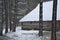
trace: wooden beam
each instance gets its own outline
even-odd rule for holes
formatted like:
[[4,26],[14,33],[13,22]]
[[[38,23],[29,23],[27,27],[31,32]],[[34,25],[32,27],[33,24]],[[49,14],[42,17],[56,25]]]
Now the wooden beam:
[[52,31],[51,36],[51,40],[56,40],[56,23],[57,11],[57,0],[53,0],[53,10],[52,21],[52,29],[51,27]]
[[39,36],[43,36],[43,13],[42,15],[43,11],[43,1],[41,0],[40,3],[40,9],[39,14],[40,12],[39,17]]

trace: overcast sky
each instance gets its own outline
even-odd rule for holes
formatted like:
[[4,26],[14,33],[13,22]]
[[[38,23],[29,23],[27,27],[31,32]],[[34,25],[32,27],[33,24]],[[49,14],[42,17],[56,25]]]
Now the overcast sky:
[[[49,1],[51,2],[44,2],[43,5],[43,20],[45,21],[52,20],[52,13],[53,5],[53,1]],[[39,3],[36,8],[29,13],[20,20],[21,22],[24,21],[39,21],[39,5],[40,7]],[[58,0],[58,4],[57,11],[57,20],[60,20],[60,0]]]

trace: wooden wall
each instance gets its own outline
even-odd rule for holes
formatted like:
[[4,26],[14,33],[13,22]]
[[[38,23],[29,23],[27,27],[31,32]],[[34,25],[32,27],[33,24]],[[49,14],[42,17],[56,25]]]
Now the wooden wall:
[[[39,28],[39,22],[37,21],[33,22],[21,22],[21,24],[19,25],[21,25],[23,30],[32,30],[30,29],[38,30]],[[43,30],[51,30],[52,24],[52,22],[50,21],[43,21]],[[60,21],[57,21],[56,25],[57,23],[57,30],[59,30],[60,28]]]

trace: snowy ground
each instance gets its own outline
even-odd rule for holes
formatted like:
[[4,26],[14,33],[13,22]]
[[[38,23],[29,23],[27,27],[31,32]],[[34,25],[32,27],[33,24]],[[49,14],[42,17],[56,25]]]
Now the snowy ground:
[[[16,32],[10,32],[6,34],[6,36],[14,40],[41,40],[41,37],[38,36],[38,30],[21,30],[21,28],[19,27],[17,27]],[[50,35],[48,34],[51,34],[47,31],[42,32],[44,33],[44,35],[43,40],[50,40]]]
[[[18,26],[16,29],[16,32],[9,32],[6,34],[5,35],[3,38],[1,37],[0,36],[0,40],[4,40],[2,39],[6,40],[41,40],[41,37],[38,36],[38,32],[39,34],[38,30],[21,30],[20,26],[19,28]],[[47,31],[43,31],[43,36],[42,40],[51,40],[51,32]],[[58,37],[56,38],[59,38],[58,40],[60,40],[60,34],[60,32],[57,32],[58,36],[57,34]]]

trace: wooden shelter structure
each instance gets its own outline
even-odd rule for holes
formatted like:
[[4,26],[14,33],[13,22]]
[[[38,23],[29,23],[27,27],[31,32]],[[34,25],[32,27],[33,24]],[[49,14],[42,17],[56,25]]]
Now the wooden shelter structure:
[[[58,1],[57,0],[53,0],[53,8],[52,19],[52,23],[51,21],[52,25],[51,27],[52,29],[51,40],[56,40],[56,33],[57,29],[56,31],[57,27],[57,23],[58,25],[57,20],[57,14],[60,13],[60,12],[57,12],[58,8],[57,7],[57,3]],[[44,2],[40,1],[40,9],[39,13],[40,11],[39,20],[39,36],[43,36],[43,32],[42,34],[43,28],[43,14],[42,16],[43,12],[42,14],[43,10],[43,3]],[[27,27],[24,25],[24,23],[25,23],[23,20],[22,25],[24,26],[25,26],[25,27],[24,27],[21,28],[25,28],[26,27],[27,29]],[[27,17],[25,21],[27,20],[28,19]],[[26,22],[28,24],[30,22]],[[31,19],[29,17],[29,20],[28,21]],[[25,20],[23,18],[21,19]],[[31,27],[30,25],[29,29]],[[31,17],[32,17],[32,16],[31,15]],[[58,19],[59,19],[59,18],[58,17]],[[35,21],[34,20],[34,22],[35,22]],[[60,22],[59,23],[60,25]],[[33,29],[33,26],[32,27]],[[37,28],[37,27],[36,26],[36,28]]]
[[[0,10],[1,8],[0,13],[1,11],[0,15],[2,18],[1,17],[1,22],[2,26],[1,24],[0,34],[2,34],[4,26],[6,30],[5,33],[9,32],[8,31],[9,26],[10,27],[10,31],[13,31],[11,30],[15,31],[16,26],[18,25],[19,21],[24,15],[28,14],[28,12],[29,12],[35,8],[39,2],[41,0],[0,0]],[[44,0],[44,2],[49,1],[51,0]],[[29,8],[29,6],[30,6],[30,7]],[[13,28],[13,26],[14,26],[14,27]]]
[[[18,25],[20,19],[24,17],[24,16],[30,12],[40,3],[40,9],[39,14],[40,12],[39,19],[39,36],[43,36],[43,32],[42,34],[43,28],[43,2],[52,1],[50,0],[0,0],[0,20],[1,18],[0,22],[1,26],[0,24],[0,35],[4,34],[3,33],[3,29],[5,25],[5,33],[8,33],[8,28],[10,28],[10,32],[11,31],[15,32],[17,30],[15,30],[17,25]],[[57,15],[56,17],[57,11],[57,0],[53,0],[53,9],[52,22],[52,36],[51,40],[56,40],[56,19]],[[29,8],[29,6],[30,6],[30,7]],[[60,23],[60,22],[59,21],[59,23]]]

